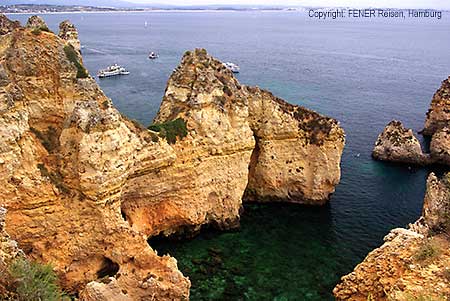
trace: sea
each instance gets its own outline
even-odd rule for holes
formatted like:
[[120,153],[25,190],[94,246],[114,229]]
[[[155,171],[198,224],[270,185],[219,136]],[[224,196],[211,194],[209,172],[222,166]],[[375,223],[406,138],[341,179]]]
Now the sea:
[[[318,20],[298,11],[161,11],[141,13],[86,13],[41,15],[56,33],[60,22],[68,18],[78,27],[83,50],[84,63],[94,77],[98,70],[114,63],[122,64],[132,73],[127,76],[97,80],[101,88],[122,113],[146,126],[151,124],[158,110],[170,74],[179,63],[184,52],[196,48],[204,48],[217,59],[237,63],[242,69],[236,76],[241,83],[261,87],[294,104],[301,105],[338,119],[345,130],[347,141],[342,160],[342,179],[329,203],[321,208],[289,204],[245,205],[239,231],[222,232],[206,229],[195,238],[181,241],[150,240],[150,244],[160,255],[169,254],[177,258],[179,268],[192,281],[191,300],[318,300],[333,300],[332,290],[342,276],[350,272],[373,249],[382,244],[384,236],[393,228],[406,226],[420,217],[427,175],[432,171],[441,173],[446,169],[439,167],[420,168],[373,161],[371,154],[377,136],[389,121],[397,119],[416,132],[423,128],[425,116],[434,93],[450,73],[450,15],[445,13],[441,19],[336,19]],[[151,50],[160,54],[156,61],[146,58]],[[9,15],[25,24],[28,15]],[[420,137],[426,149],[428,142]]]

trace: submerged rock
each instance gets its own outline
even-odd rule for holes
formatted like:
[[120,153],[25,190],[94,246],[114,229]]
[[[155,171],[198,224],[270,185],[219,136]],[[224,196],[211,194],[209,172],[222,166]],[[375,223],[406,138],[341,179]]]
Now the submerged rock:
[[450,262],[450,242],[448,234],[450,233],[450,172],[439,181],[434,174],[430,174],[427,183],[427,190],[424,203],[422,216],[407,229],[394,229],[385,237],[383,245],[368,254],[364,261],[357,266],[352,273],[342,277],[341,282],[332,290],[337,300],[393,300],[404,301],[413,299],[428,300],[443,300],[450,295],[449,274],[448,266]]
[[395,162],[419,165],[425,165],[430,163],[430,156],[422,152],[421,146],[419,140],[414,135],[413,131],[410,129],[406,129],[400,121],[396,121],[394,120],[389,123],[378,137],[372,155],[375,159],[385,161]]

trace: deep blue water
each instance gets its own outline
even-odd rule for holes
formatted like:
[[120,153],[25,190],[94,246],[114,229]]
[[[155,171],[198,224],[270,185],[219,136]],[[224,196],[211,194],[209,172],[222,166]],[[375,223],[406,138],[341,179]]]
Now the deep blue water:
[[[390,120],[397,118],[416,131],[421,130],[432,95],[450,73],[450,16],[446,15],[442,20],[361,20],[319,21],[310,19],[297,12],[159,12],[155,13],[44,15],[47,22],[56,32],[58,22],[68,18],[77,25],[84,48],[84,62],[93,75],[99,69],[116,62],[125,65],[132,73],[126,77],[99,80],[100,85],[121,112],[148,125],[156,114],[170,73],[186,50],[202,46],[222,61],[233,61],[241,66],[241,73],[237,76],[241,83],[263,87],[292,103],[303,105],[338,119],[346,131],[347,142],[342,161],[342,180],[328,206],[318,208],[290,205],[254,205],[246,207],[240,231],[227,233],[207,231],[193,240],[174,243],[161,242],[154,245],[162,253],[169,253],[178,259],[180,268],[192,281],[191,300],[331,300],[331,290],[341,276],[349,272],[372,249],[380,244],[384,235],[392,228],[407,225],[420,215],[428,169],[416,169],[373,161],[370,155],[376,137]],[[154,61],[147,60],[149,50],[158,52],[161,57]],[[13,16],[23,22],[28,16]]]

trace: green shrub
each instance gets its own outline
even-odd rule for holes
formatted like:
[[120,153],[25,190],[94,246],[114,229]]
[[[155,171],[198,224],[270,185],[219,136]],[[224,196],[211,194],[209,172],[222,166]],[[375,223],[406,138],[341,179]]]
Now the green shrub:
[[45,24],[43,27],[42,25],[39,29],[42,31],[53,33],[52,32]]
[[35,262],[31,262],[24,259],[17,259],[11,266],[9,271],[10,275],[14,280],[16,285],[16,291],[19,300],[28,301],[36,301],[40,300],[51,301],[58,301],[63,298],[61,291],[57,284],[57,277],[52,268],[51,265],[43,265]]
[[169,144],[173,144],[177,142],[177,138],[181,139],[187,136],[187,131],[186,122],[182,118],[178,118],[172,121],[168,121],[164,123],[158,124],[149,125],[148,129],[157,132],[159,132],[161,137],[166,138]]
[[30,31],[35,35],[40,35],[42,31],[52,33],[52,31],[46,26],[42,26],[40,27],[36,27],[32,29],[34,30]]
[[32,33],[32,34],[36,35],[40,35],[42,31],[41,30],[40,28],[35,28],[31,31]]
[[77,69],[77,78],[87,78],[89,75],[87,71],[80,62],[76,51],[73,47],[72,45],[67,45],[64,47],[64,51],[69,61],[73,64],[74,64]]
[[436,257],[440,254],[440,250],[438,246],[437,247],[433,241],[428,241],[424,243],[423,243],[414,255],[414,259],[417,261],[424,261],[435,258]]
[[48,177],[53,184],[63,193],[68,194],[71,190],[64,184],[62,174],[58,171],[54,172],[50,172],[44,164],[38,162],[37,167],[43,177]]

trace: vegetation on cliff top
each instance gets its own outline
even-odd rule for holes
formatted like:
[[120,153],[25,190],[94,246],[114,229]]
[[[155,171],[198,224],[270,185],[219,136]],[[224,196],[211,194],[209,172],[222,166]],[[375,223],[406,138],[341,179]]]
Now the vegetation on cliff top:
[[18,300],[35,300],[58,301],[63,299],[63,296],[59,287],[57,284],[57,277],[51,265],[44,265],[21,258],[16,260],[11,266],[9,270],[9,274],[14,281],[15,292]]
[[187,129],[185,120],[181,118],[177,118],[177,119],[158,124],[153,124],[148,127],[149,130],[154,131],[159,133],[161,137],[165,138],[169,144],[176,144],[177,138],[181,139],[187,136]]
[[72,64],[74,64],[77,69],[77,78],[87,78],[89,75],[87,71],[83,66],[79,60],[78,55],[76,51],[72,45],[68,45],[64,46],[64,51],[67,57]]
[[39,35],[42,31],[52,33],[52,32],[46,25],[42,25],[44,26],[37,27],[32,30],[32,33],[36,35]]

